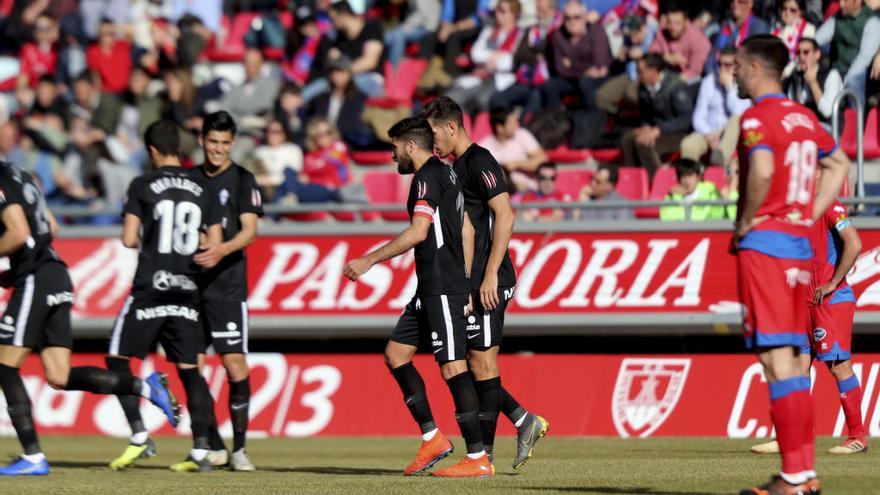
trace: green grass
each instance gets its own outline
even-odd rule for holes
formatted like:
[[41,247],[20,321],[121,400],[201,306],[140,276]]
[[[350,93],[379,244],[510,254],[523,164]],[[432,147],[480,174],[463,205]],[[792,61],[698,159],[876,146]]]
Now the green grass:
[[[138,468],[118,473],[105,468],[108,461],[123,451],[125,440],[94,437],[44,437],[42,444],[52,464],[52,475],[42,478],[0,479],[0,493],[52,495],[75,493],[91,494],[188,495],[219,493],[368,493],[372,494],[469,493],[477,494],[546,493],[680,495],[737,493],[740,488],[765,479],[779,467],[777,456],[753,456],[747,450],[752,441],[713,439],[665,439],[627,440],[604,438],[546,438],[539,443],[534,458],[517,473],[510,468],[514,447],[512,438],[500,438],[496,447],[497,472],[495,478],[455,480],[426,477],[404,478],[400,473],[419,445],[415,438],[342,438],[250,440],[248,452],[260,471],[253,473],[217,472],[201,474],[179,474],[169,471],[166,466],[187,456],[188,444],[184,439],[158,438],[159,456],[142,462]],[[874,452],[848,457],[817,456],[825,494],[864,494],[880,492],[880,472]],[[1,438],[0,452],[18,452],[18,445],[13,438]],[[835,443],[831,438],[821,438],[818,451],[823,452]],[[459,451],[451,457],[456,460],[463,454]],[[461,439],[454,439],[455,446],[461,446]],[[448,458],[439,465],[450,465]]]

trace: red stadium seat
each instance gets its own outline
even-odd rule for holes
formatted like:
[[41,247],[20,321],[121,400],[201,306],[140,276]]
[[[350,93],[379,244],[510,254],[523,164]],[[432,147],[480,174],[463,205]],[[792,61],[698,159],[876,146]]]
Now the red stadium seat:
[[362,178],[362,182],[365,188],[367,197],[371,203],[380,204],[400,204],[400,211],[383,212],[382,217],[388,220],[404,220],[408,218],[405,208],[406,195],[408,188],[402,193],[404,189],[402,182],[409,178],[405,178],[394,171],[368,171],[363,174]]
[[557,163],[566,164],[570,164],[574,163],[578,164],[587,162],[592,156],[591,150],[574,150],[565,145],[562,145],[552,150],[548,150],[547,153],[550,160]]
[[391,151],[353,151],[351,154],[353,162],[359,165],[369,166],[378,165],[387,165],[393,163]]
[[594,174],[593,170],[569,168],[567,169],[559,169],[557,173],[557,190],[570,196],[573,200],[577,200],[583,187],[590,183]]
[[[677,183],[677,179],[675,169],[669,166],[665,166],[660,168],[655,172],[648,197],[649,200],[663,200],[666,196],[671,188]],[[638,208],[635,213],[638,218],[659,218],[659,207]]]
[[402,106],[411,107],[417,88],[418,82],[427,68],[428,60],[405,58],[400,61],[396,73],[390,62],[386,61],[384,69],[385,87],[385,97],[368,99],[367,105],[385,108],[394,108]]
[[474,142],[478,142],[487,136],[492,134],[492,130],[488,112],[482,112],[476,115],[473,125],[473,134],[469,136]]
[[880,158],[880,136],[878,136],[878,132],[880,132],[880,128],[878,128],[878,110],[876,107],[872,107],[868,113],[864,131],[864,138],[863,142],[864,150],[864,158],[871,160]]
[[645,169],[638,167],[620,167],[618,182],[616,189],[619,194],[624,197],[631,200],[645,200],[648,196],[649,192],[648,183],[649,183],[647,173]]
[[703,179],[715,184],[719,191],[726,187],[727,183],[727,176],[725,168],[721,166],[710,166],[706,168]]
[[840,140],[840,148],[848,155],[850,159],[855,159],[857,152],[857,137],[858,133],[857,122],[857,114],[855,109],[847,108],[845,111],[843,131]]
[[601,149],[596,149],[590,150],[592,157],[597,161],[601,163],[619,163],[622,158],[622,153],[619,148],[605,148]]
[[472,117],[466,111],[463,115],[463,126],[465,130],[469,136],[473,136],[473,124]]
[[209,60],[217,62],[232,61],[241,61],[244,55],[245,49],[244,37],[248,32],[252,22],[257,14],[253,12],[240,12],[231,20],[226,16],[222,17],[221,31],[225,31],[226,35],[221,47],[216,45],[216,39],[209,42],[206,48],[206,54]]

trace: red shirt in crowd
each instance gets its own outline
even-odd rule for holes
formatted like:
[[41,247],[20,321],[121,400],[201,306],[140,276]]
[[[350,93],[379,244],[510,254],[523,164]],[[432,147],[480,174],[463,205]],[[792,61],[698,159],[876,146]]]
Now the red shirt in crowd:
[[103,89],[112,93],[118,93],[124,91],[128,86],[128,80],[132,65],[130,43],[119,39],[113,45],[109,52],[104,52],[99,44],[94,44],[88,48],[86,55],[88,67],[100,74]]
[[338,141],[326,149],[313,151],[306,154],[304,158],[303,171],[307,177],[309,183],[321,185],[328,188],[337,189],[351,181],[351,175],[349,169],[350,156],[346,146],[342,141]]
[[[524,207],[529,203],[560,202],[568,202],[572,201],[570,195],[557,191],[550,195],[545,195],[535,191],[528,191],[521,196],[520,200]],[[539,216],[548,216],[552,215],[555,209],[553,208],[542,208],[539,212]]]
[[56,49],[54,46],[48,51],[42,51],[36,43],[30,42],[23,45],[20,54],[20,59],[21,65],[20,74],[28,76],[30,88],[35,87],[40,77],[47,74],[54,75],[58,56]]

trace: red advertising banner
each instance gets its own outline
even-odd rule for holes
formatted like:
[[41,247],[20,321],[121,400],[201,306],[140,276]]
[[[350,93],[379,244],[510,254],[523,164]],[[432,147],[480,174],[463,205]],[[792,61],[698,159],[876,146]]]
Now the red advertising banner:
[[[665,436],[768,437],[772,432],[768,409],[768,391],[759,365],[751,355],[694,355],[651,357],[604,355],[503,355],[500,362],[506,387],[527,408],[548,418],[554,435],[592,435],[634,437]],[[386,369],[380,355],[288,355],[270,353],[248,355],[252,371],[251,432],[254,436],[375,435],[415,435],[418,431],[408,413],[396,384]],[[23,369],[24,379],[31,396],[39,431],[47,433],[126,435],[130,434],[116,397],[56,391],[44,382],[38,359],[31,357]],[[817,435],[845,434],[836,385],[828,370],[816,368],[813,387]],[[864,390],[862,410],[870,436],[880,436],[880,408],[878,404],[880,354],[856,356],[854,368]],[[457,434],[450,394],[430,356],[418,356],[416,365],[425,379],[436,421],[444,431]],[[210,388],[218,400],[217,413],[222,433],[231,433],[226,404],[228,394],[225,373],[216,356],[212,356],[205,371]],[[188,434],[189,421],[186,416],[175,432],[155,406],[141,405],[148,428],[155,434]],[[145,376],[156,368],[168,372],[177,396],[186,397],[173,370],[162,358],[152,357],[140,364],[139,375]],[[74,365],[103,365],[102,355],[74,355]],[[0,401],[0,434],[13,435],[4,405]],[[508,420],[499,421],[501,435],[514,432]]]
[[[660,233],[569,233],[516,235],[509,245],[518,274],[518,286],[510,313],[575,314],[660,312],[679,313],[738,313],[735,258],[728,253],[729,232],[668,232]],[[282,316],[399,315],[417,287],[411,253],[374,267],[355,284],[342,277],[344,263],[388,241],[389,236],[354,236],[260,237],[248,251],[249,305],[253,316]],[[59,239],[54,244],[69,266],[75,286],[75,317],[114,317],[128,293],[136,267],[137,251],[124,248],[117,239]],[[864,250],[849,276],[862,310],[880,311],[880,231],[861,231]]]

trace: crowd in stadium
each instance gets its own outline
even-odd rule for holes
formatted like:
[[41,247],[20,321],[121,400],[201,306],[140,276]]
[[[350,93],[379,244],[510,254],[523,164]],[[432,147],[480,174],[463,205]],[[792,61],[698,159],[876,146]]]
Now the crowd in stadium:
[[[401,118],[417,113],[435,95],[449,95],[469,113],[465,123],[475,141],[488,149],[503,166],[523,220],[656,218],[680,220],[686,217],[683,207],[582,209],[532,208],[527,204],[545,201],[598,201],[634,199],[709,200],[736,197],[736,145],[742,112],[751,104],[738,96],[734,72],[736,49],[748,36],[770,32],[783,40],[792,54],[784,83],[788,96],[810,107],[830,129],[834,101],[843,88],[851,88],[875,106],[880,76],[880,0],[749,0],[680,2],[649,0],[307,0],[0,0],[0,157],[37,176],[51,205],[78,205],[103,211],[121,207],[128,183],[145,169],[147,158],[142,139],[146,126],[163,116],[185,129],[184,146],[189,165],[200,161],[197,133],[204,114],[221,109],[231,112],[241,129],[232,158],[255,173],[267,199],[284,204],[399,201],[388,181],[368,180],[392,173],[388,128]],[[734,208],[704,205],[688,212],[691,219],[730,219]],[[116,223],[117,215],[94,215],[88,223]],[[320,212],[292,217],[303,221],[335,218]],[[603,165],[586,168],[594,159]]]

